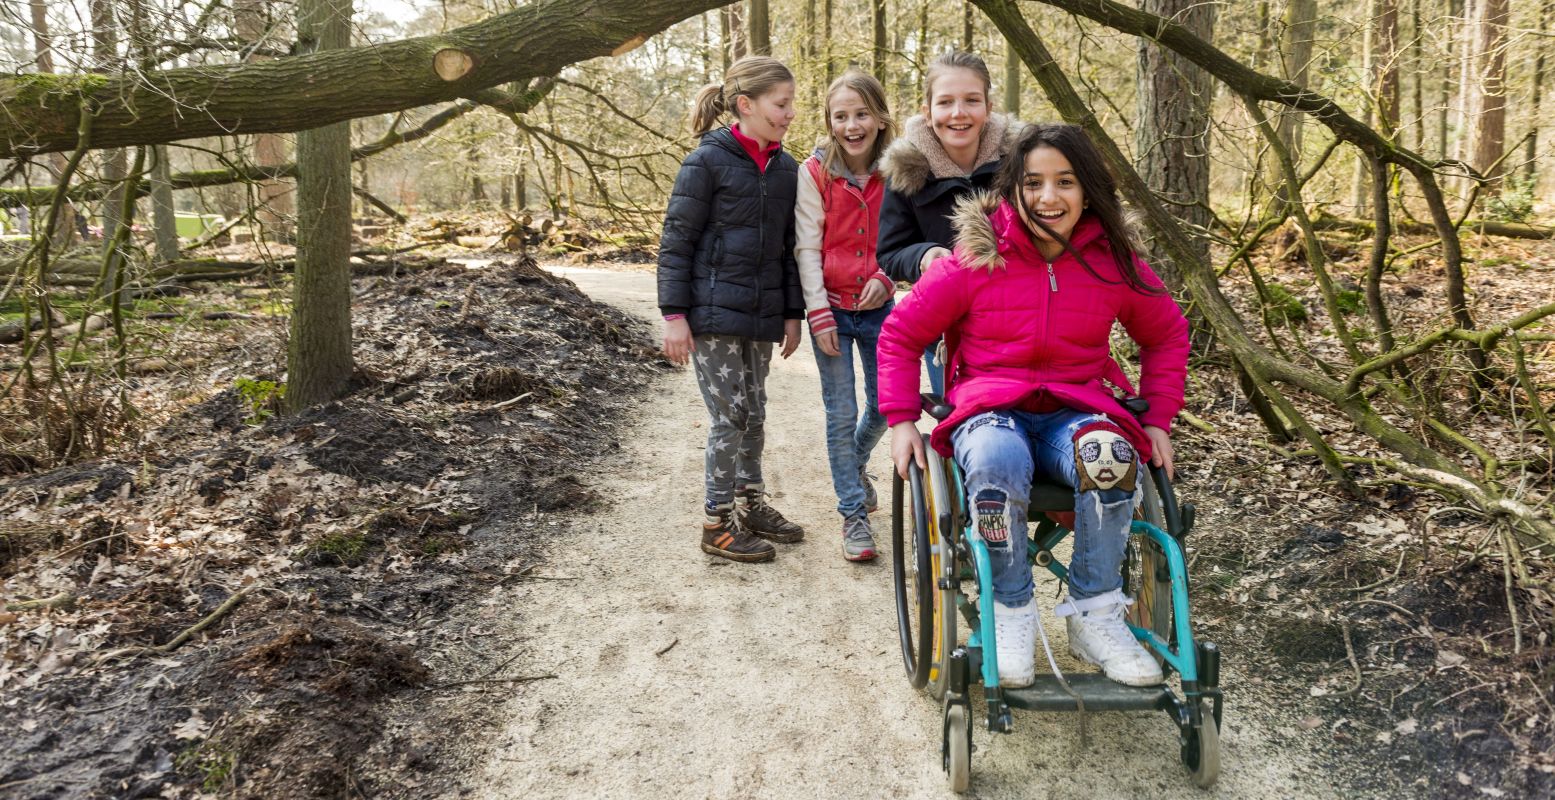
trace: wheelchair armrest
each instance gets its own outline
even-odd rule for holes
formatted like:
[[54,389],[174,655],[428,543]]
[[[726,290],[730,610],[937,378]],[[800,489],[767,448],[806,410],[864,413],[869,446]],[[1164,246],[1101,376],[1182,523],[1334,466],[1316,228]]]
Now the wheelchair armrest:
[[954,407],[946,402],[941,395],[930,393],[921,393],[922,410],[937,420],[943,421],[954,411]]
[[1137,418],[1140,417],[1149,411],[1150,405],[1147,399],[1140,397],[1125,397],[1120,401],[1124,408]]

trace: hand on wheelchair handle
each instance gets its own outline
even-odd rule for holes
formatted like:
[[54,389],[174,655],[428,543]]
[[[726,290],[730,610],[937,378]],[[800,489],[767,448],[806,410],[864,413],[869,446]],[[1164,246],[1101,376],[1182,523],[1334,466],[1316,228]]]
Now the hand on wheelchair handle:
[[891,456],[897,472],[904,480],[909,479],[909,463],[915,461],[921,470],[927,468],[923,440],[913,422],[901,422],[891,427]]
[[1162,467],[1166,472],[1168,479],[1175,480],[1175,473],[1173,459],[1174,455],[1169,433],[1163,429],[1155,426],[1147,425],[1143,428],[1152,445],[1152,455],[1150,461],[1152,465]]

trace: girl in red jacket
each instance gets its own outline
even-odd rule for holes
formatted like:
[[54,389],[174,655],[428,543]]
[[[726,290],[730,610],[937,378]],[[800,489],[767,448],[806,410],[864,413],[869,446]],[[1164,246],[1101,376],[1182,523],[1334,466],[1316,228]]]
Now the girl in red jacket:
[[[1002,686],[1025,686],[1033,682],[1036,615],[1027,550],[1027,501],[1034,473],[1075,488],[1074,554],[1069,569],[1069,593],[1055,611],[1067,620],[1070,650],[1123,684],[1148,685],[1162,681],[1162,671],[1126,626],[1120,569],[1134,507],[1143,496],[1138,470],[1145,459],[1172,472],[1171,421],[1182,406],[1189,343],[1186,319],[1147,264],[1135,254],[1113,180],[1094,146],[1079,127],[1047,123],[1025,129],[996,179],[996,193],[963,201],[956,214],[957,243],[952,255],[935,262],[884,324],[879,345],[881,409],[892,428],[892,459],[904,477],[910,458],[924,465],[922,443],[914,424],[920,415],[918,357],[926,343],[944,333],[948,351],[947,400],[956,410],[933,431],[931,446],[956,460],[966,480],[966,496],[992,559],[997,656]],[[1140,347],[1140,393],[1151,409],[1138,420],[1122,408],[1102,381],[1130,388],[1109,354],[1109,334],[1117,320]]]
[[[868,457],[887,429],[885,419],[877,410],[876,345],[880,329],[893,304],[894,284],[877,265],[875,252],[883,185],[876,162],[895,135],[882,84],[866,73],[852,69],[830,84],[824,108],[830,135],[800,167],[796,208],[796,257],[813,344],[821,378],[829,462],[842,522],[843,555],[849,561],[868,561],[877,555],[867,514],[878,507],[877,496],[864,470]],[[854,347],[864,376],[865,406],[860,414],[855,394]]]

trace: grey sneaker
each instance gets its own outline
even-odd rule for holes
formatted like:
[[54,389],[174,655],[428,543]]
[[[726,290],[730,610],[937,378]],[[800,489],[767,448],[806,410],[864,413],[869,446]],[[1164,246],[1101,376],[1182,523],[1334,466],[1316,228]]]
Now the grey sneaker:
[[845,518],[843,526],[843,552],[846,560],[857,562],[873,560],[877,555],[876,546],[872,535],[872,531],[867,515],[861,515]]
[[865,466],[861,464],[859,470],[859,477],[865,491],[865,508],[867,513],[873,513],[879,510],[879,499],[876,490],[867,473]]

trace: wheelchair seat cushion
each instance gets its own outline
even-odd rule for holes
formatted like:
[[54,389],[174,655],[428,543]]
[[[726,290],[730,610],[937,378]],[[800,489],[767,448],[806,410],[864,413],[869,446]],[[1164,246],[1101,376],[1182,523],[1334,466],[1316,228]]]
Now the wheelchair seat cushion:
[[1064,484],[1039,480],[1033,483],[1029,496],[1028,516],[1042,512],[1053,511],[1072,511],[1074,507],[1074,489]]

